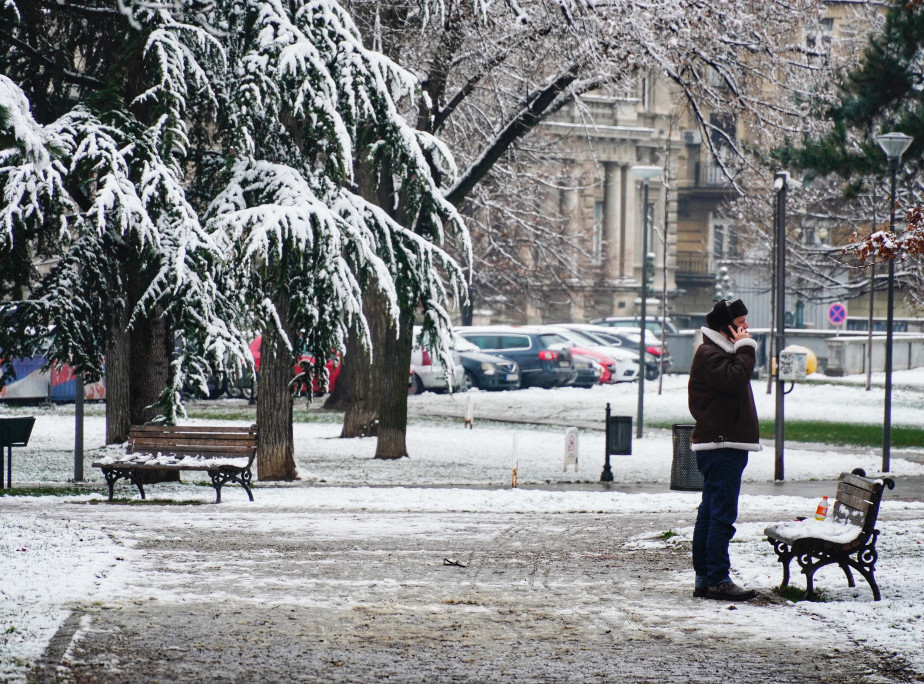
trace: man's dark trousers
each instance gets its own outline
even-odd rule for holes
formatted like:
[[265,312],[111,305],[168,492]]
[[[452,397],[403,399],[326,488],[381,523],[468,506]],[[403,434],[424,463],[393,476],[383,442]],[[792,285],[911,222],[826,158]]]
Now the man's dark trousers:
[[713,586],[729,580],[730,561],[729,556],[729,543],[735,533],[734,523],[737,517],[742,474],[748,460],[748,451],[729,448],[697,451],[697,465],[704,478],[703,494],[693,532],[692,547],[694,569],[698,578],[705,577],[707,586]]

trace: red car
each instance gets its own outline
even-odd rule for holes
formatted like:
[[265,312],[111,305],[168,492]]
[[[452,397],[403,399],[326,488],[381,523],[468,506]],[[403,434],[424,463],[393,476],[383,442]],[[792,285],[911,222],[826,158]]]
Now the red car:
[[594,361],[603,367],[604,372],[599,381],[600,384],[610,384],[616,382],[616,362],[610,357],[596,350],[579,346],[571,347],[572,354],[577,354],[588,358]]
[[[341,365],[339,354],[327,359],[326,366],[328,373],[328,392],[333,391],[336,381],[339,376]],[[261,352],[262,336],[258,336],[250,343],[249,347],[254,359],[255,367],[256,371],[259,372],[261,363]],[[313,363],[315,357],[308,355],[301,355],[293,370],[294,376],[302,373],[301,362]],[[319,382],[317,378],[312,378],[312,390],[315,395],[323,394]],[[301,392],[304,393],[306,389],[303,384]]]

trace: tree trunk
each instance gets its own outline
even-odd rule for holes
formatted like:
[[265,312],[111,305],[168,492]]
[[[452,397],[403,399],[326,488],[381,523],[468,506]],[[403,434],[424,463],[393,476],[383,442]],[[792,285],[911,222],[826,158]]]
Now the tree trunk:
[[[285,344],[281,335],[275,328],[269,328],[263,334],[261,346],[261,363],[257,401],[257,424],[259,428],[257,459],[259,480],[277,480],[289,481],[297,479],[297,475],[294,457],[293,410],[294,403],[290,383],[294,376],[295,359]],[[289,304],[287,297],[276,302],[280,321],[287,321]]]
[[123,311],[123,315],[112,323],[106,359],[106,444],[120,444],[128,439],[131,422],[129,413],[130,397],[130,336],[127,330],[127,313]]
[[[132,425],[142,425],[153,420],[160,414],[155,404],[170,381],[170,364],[173,355],[174,345],[172,332],[163,316],[152,319],[136,320],[129,332],[130,342],[129,355],[130,363],[129,384],[130,388],[129,405],[129,418]],[[151,470],[145,472],[145,483],[180,482],[180,471],[172,470]]]
[[154,405],[161,394],[168,385],[170,368],[173,352],[173,342],[172,335],[165,321],[161,316],[155,319],[136,319],[135,323],[129,331],[130,343],[129,355],[130,363],[129,384],[130,382],[129,417],[131,424],[139,425],[149,422],[158,416],[158,410]]
[[[351,329],[348,339],[348,347],[336,386],[339,402],[337,407],[345,411],[341,438],[363,437],[377,434],[377,403],[374,399],[380,370],[372,360],[368,351],[363,347],[358,335]],[[329,402],[324,407],[331,407],[335,402]]]
[[[345,411],[341,439],[377,435],[379,408],[379,387],[382,370],[381,361],[381,351],[373,351],[374,358],[363,348],[359,335],[351,328],[347,342],[347,350],[336,387],[336,399],[332,396],[324,408],[339,408]],[[386,324],[384,313],[377,313],[383,308],[376,303],[380,296],[374,283],[365,288],[363,303],[372,339],[373,349],[378,350],[379,339],[383,337]]]
[[400,316],[400,332],[392,325],[387,325],[387,332],[376,347],[380,351],[379,364],[381,371],[379,402],[379,423],[376,459],[396,459],[408,456],[406,443],[408,382],[413,335],[414,311],[403,309]]

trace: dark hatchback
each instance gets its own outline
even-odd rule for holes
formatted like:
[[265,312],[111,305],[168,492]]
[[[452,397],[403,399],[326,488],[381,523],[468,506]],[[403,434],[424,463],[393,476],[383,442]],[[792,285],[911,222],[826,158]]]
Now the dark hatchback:
[[479,326],[458,328],[457,333],[483,351],[501,355],[519,364],[522,386],[557,387],[571,384],[576,378],[576,373],[569,348],[572,344],[562,336],[547,330],[515,326]]

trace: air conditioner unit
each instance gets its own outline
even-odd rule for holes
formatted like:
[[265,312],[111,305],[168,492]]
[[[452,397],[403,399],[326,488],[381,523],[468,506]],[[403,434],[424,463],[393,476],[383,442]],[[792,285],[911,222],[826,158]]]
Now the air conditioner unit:
[[681,136],[684,143],[690,145],[697,145],[701,143],[701,136],[699,130],[681,130]]

